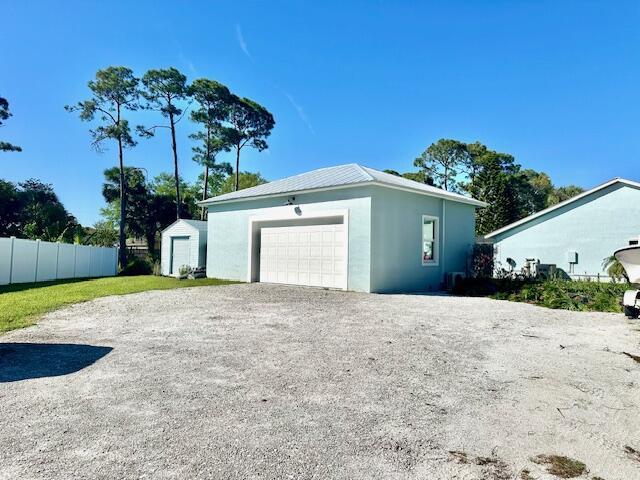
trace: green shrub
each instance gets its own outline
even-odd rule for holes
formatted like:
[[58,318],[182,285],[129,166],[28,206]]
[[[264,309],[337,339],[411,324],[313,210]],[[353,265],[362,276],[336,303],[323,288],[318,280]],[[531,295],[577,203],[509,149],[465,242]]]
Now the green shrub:
[[494,246],[490,244],[474,244],[473,247],[471,257],[471,276],[477,278],[491,278],[494,271],[494,256],[495,258]]
[[123,276],[149,275],[152,273],[153,267],[151,263],[148,259],[143,259],[135,256],[131,256],[128,260],[125,268],[121,270],[119,274]]
[[486,296],[497,299],[531,303],[549,308],[582,311],[622,312],[621,303],[622,295],[629,285],[610,283],[602,283],[582,281],[552,280],[539,280],[485,279],[465,279],[457,284],[453,294],[471,296]]

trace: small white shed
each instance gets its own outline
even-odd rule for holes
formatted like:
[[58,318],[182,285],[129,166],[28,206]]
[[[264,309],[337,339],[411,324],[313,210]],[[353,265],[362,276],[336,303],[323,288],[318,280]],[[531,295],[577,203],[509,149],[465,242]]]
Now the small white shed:
[[179,219],[162,231],[161,252],[161,270],[163,275],[170,276],[177,276],[181,266],[186,265],[193,268],[206,266],[207,226],[207,221]]

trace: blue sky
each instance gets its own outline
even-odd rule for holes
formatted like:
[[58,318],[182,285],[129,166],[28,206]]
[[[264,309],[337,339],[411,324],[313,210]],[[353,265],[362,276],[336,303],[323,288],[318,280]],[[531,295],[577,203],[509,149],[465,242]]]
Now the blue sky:
[[[7,97],[14,115],[0,131],[0,139],[21,145],[23,153],[1,154],[0,177],[17,182],[32,177],[51,183],[68,209],[84,224],[92,224],[100,217],[102,170],[117,163],[113,147],[101,155],[90,149],[88,126],[62,107],[88,97],[87,82],[99,68],[125,64],[142,76],[146,69],[174,66],[193,78],[209,77],[228,85],[233,92],[257,100],[274,114],[276,121],[268,152],[244,151],[240,169],[259,171],[269,180],[329,165],[354,162],[381,169],[412,170],[412,160],[429,144],[441,137],[482,142],[494,149],[510,153],[524,166],[547,172],[558,185],[574,183],[588,188],[618,175],[639,180],[640,34],[640,2],[572,1],[450,1],[433,2],[385,1],[259,2],[171,1],[2,1],[3,26],[0,32],[0,95]],[[151,176],[171,169],[169,137],[161,133],[154,140],[140,140],[139,146],[126,152],[125,163],[147,168]],[[201,169],[191,159],[190,124],[186,119],[179,127],[180,168],[186,180],[194,180]],[[133,125],[150,119],[143,114],[130,117]]]

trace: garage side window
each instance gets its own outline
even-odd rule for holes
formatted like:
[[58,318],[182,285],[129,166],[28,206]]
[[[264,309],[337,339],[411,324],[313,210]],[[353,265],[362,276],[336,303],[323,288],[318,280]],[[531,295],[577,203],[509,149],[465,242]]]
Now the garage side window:
[[426,266],[429,265],[438,265],[438,218],[426,215],[422,215],[422,264]]

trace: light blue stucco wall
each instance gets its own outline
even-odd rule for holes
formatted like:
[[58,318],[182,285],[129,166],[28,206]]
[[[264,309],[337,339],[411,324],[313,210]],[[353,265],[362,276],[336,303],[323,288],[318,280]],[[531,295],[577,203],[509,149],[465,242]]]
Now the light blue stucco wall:
[[[293,210],[294,206],[283,206],[290,195],[261,199],[208,206],[208,217],[207,276],[242,281],[247,281],[249,222],[250,217],[267,215],[271,212],[281,212],[285,209]],[[349,213],[348,224],[349,231],[348,278],[348,290],[370,292],[371,212],[371,187],[352,188],[302,194],[295,194],[295,204],[300,206],[302,214],[299,218],[304,218],[306,213],[347,209]]]
[[506,269],[506,261],[508,257],[516,261],[516,270],[523,266],[525,258],[537,258],[543,263],[555,264],[569,274],[570,268],[567,256],[569,251],[577,251],[578,261],[574,268],[574,275],[603,275],[602,261],[617,249],[628,244],[628,240],[640,234],[640,190],[623,184],[615,184],[607,188],[590,195],[495,237],[496,258]]
[[[413,193],[380,187],[375,187],[372,197],[372,246],[371,273],[372,291],[381,292],[401,292],[434,291],[440,289],[444,280],[444,273],[454,271],[466,271],[467,257],[475,240],[475,210],[474,206]],[[422,265],[422,215],[429,215],[439,218],[438,265]]]

